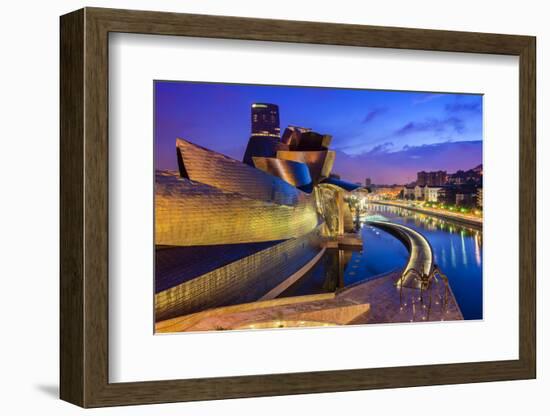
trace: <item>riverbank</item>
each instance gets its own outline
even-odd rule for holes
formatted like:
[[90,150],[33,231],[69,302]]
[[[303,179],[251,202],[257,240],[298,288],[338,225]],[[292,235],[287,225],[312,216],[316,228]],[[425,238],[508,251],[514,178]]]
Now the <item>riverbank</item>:
[[454,213],[440,210],[409,205],[409,203],[403,203],[395,201],[373,201],[369,203],[392,206],[409,210],[429,215],[473,227],[482,229],[483,225],[483,219],[458,213]]
[[270,300],[213,309],[156,323],[155,332],[160,333],[191,332],[196,331],[229,330],[326,326],[341,325],[358,325],[384,323],[398,323],[464,320],[463,316],[452,291],[441,279],[435,279],[428,290],[421,295],[419,290],[404,287],[400,288],[395,285],[401,277],[400,271],[393,271],[334,293],[320,294]]

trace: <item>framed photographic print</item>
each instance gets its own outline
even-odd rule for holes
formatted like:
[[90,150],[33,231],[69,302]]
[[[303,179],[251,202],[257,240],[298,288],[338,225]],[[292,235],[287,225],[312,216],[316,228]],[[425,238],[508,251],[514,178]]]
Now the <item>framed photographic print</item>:
[[84,407],[170,402],[535,378],[536,371],[535,294],[535,41],[534,37],[90,8],[61,16],[61,398]]

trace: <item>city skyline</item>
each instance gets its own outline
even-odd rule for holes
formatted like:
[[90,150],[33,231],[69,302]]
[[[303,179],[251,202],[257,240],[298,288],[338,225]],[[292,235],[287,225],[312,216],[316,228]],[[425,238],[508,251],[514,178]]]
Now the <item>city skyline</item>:
[[155,124],[156,166],[160,169],[178,169],[173,157],[175,137],[182,137],[238,160],[242,159],[250,134],[250,108],[254,102],[271,103],[279,106],[281,131],[289,125],[303,126],[333,136],[332,146],[336,153],[334,171],[350,182],[362,182],[369,176],[373,183],[408,183],[415,180],[417,172],[423,170],[468,170],[482,163],[482,96],[461,94],[298,87],[178,82],[155,82]]

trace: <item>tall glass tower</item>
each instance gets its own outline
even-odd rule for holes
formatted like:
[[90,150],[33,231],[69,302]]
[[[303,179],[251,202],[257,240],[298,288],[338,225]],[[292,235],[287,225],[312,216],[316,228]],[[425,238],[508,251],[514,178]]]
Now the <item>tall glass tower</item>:
[[263,136],[280,138],[280,131],[279,110],[278,105],[266,103],[253,103],[251,110],[251,134],[254,136]]

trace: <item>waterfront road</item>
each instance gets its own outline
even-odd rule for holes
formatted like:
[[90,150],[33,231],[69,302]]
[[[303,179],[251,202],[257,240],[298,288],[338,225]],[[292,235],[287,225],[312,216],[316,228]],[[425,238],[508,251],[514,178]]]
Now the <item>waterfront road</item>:
[[384,201],[369,201],[369,203],[391,206],[397,207],[430,215],[436,217],[461,223],[478,228],[482,228],[483,221],[482,218],[472,215],[463,214],[457,212],[445,211],[438,209],[426,208],[426,207],[414,205],[409,202],[391,201],[388,200]]

